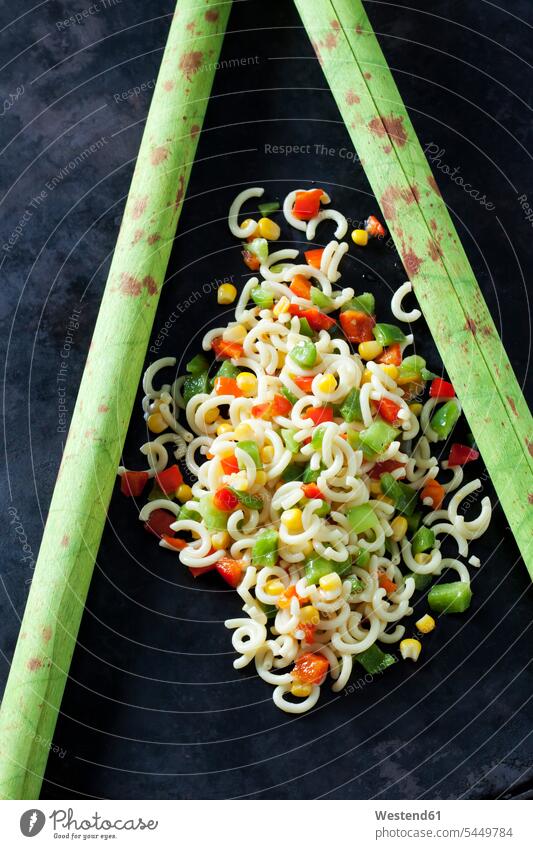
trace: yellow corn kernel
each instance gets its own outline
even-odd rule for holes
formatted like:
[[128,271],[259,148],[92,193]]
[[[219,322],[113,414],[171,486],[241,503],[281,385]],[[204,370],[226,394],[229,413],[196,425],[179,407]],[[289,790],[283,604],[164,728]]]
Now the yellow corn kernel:
[[259,486],[263,486],[265,485],[267,481],[267,477],[266,473],[262,470],[258,470],[256,473],[255,483]]
[[274,455],[274,449],[272,445],[265,445],[260,452],[260,456],[263,463],[268,463],[272,462]]
[[278,595],[283,592],[285,588],[281,580],[275,578],[266,582],[264,586],[264,591],[269,595],[273,596]]
[[342,584],[341,578],[335,571],[329,574],[324,576],[319,579],[319,584],[321,589],[327,592],[336,591],[340,591]]
[[425,565],[429,563],[431,559],[431,555],[427,553],[417,553],[414,557],[415,561],[420,565]]
[[245,338],[247,334],[247,330],[244,326],[240,324],[236,324],[225,329],[222,335],[223,340],[229,342],[234,342],[241,343]]
[[248,479],[247,475],[245,471],[241,471],[232,477],[232,486],[236,489],[244,491],[248,491]]
[[278,349],[277,354],[278,359],[277,368],[280,369],[285,365],[286,356],[286,352]]
[[258,224],[259,236],[270,241],[275,241],[279,239],[281,231],[279,225],[269,218],[260,218]]
[[390,505],[394,505],[394,504],[393,500],[389,497],[383,494],[381,494],[375,496],[375,500],[378,500]]
[[226,283],[219,286],[217,292],[217,300],[219,304],[224,305],[230,304],[234,302],[237,296],[237,288],[232,284]]
[[421,651],[422,646],[419,640],[412,638],[405,639],[400,642],[400,651],[403,659],[410,659],[414,661],[417,661]]
[[211,536],[211,541],[212,547],[216,550],[222,550],[228,548],[231,542],[231,537],[227,531],[224,531],[216,533]]
[[301,549],[303,554],[307,557],[311,555],[313,553],[314,549],[311,541],[309,540],[303,544],[302,549]]
[[234,431],[236,439],[239,441],[252,439],[254,436],[253,430],[247,423],[241,422],[235,427]]
[[359,344],[358,349],[359,354],[361,358],[368,361],[376,359],[376,357],[380,356],[383,351],[383,347],[376,341],[367,341]]
[[178,488],[176,492],[177,497],[180,502],[184,503],[193,498],[192,490],[190,486],[186,484],[181,484]]
[[148,427],[151,432],[156,433],[161,433],[168,428],[168,425],[159,412],[154,412],[148,417],[147,422]]
[[318,389],[322,392],[326,393],[330,393],[334,392],[337,387],[337,381],[333,374],[325,374],[318,382]]
[[290,533],[299,533],[303,530],[302,519],[302,511],[298,508],[293,508],[283,512],[281,516],[281,521]]
[[215,407],[210,409],[206,412],[204,417],[206,423],[211,424],[216,421],[220,414],[218,407]]
[[363,229],[356,229],[352,231],[351,237],[354,243],[359,246],[366,246],[368,242],[368,232]]
[[243,221],[241,227],[247,227],[249,224],[254,223],[256,224],[256,228],[249,237],[246,238],[251,239],[259,237],[259,228],[257,224],[254,219],[248,218]]
[[430,632],[435,629],[436,625],[435,619],[428,614],[426,614],[418,620],[415,625],[419,632],[426,634]]
[[419,417],[423,408],[423,404],[421,403],[413,403],[409,405],[409,410],[417,417]]
[[289,300],[286,296],[282,296],[280,300],[276,304],[273,309],[273,316],[278,319],[281,314],[288,312],[290,304]]
[[397,380],[399,373],[398,369],[395,365],[391,364],[380,364],[380,368],[391,378],[395,381]]
[[318,610],[312,605],[307,605],[302,607],[300,611],[300,622],[303,624],[309,624],[318,625],[320,621],[320,614]]
[[312,685],[298,682],[295,681],[291,687],[291,694],[296,697],[307,698],[311,694],[312,690]]
[[363,374],[361,382],[363,384],[368,383],[371,381],[372,377],[372,373],[369,369],[365,368]]
[[246,396],[254,396],[257,392],[257,378],[255,374],[251,372],[242,372],[237,375],[236,381],[239,389]]
[[217,428],[216,432],[218,436],[220,436],[233,430],[233,427],[230,422],[226,421],[221,421]]
[[402,540],[405,536],[407,532],[408,526],[407,520],[402,516],[397,516],[391,523],[391,528],[393,532],[392,539],[394,542],[398,542]]
[[374,495],[378,495],[382,494],[381,485],[379,480],[374,480],[370,479],[369,487],[370,493]]

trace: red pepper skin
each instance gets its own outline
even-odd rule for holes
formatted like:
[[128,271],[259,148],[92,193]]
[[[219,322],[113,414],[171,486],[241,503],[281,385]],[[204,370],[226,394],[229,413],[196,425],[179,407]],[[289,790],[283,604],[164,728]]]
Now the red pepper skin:
[[297,273],[292,280],[289,289],[298,297],[309,300],[311,285],[305,276]]
[[312,394],[312,382],[315,376],[294,376],[293,379],[294,383],[306,394]]
[[121,476],[120,487],[122,495],[137,497],[140,496],[149,478],[149,473],[142,471],[130,471],[125,473]]
[[365,228],[369,235],[374,238],[378,237],[381,238],[386,235],[386,231],[384,227],[378,219],[374,215],[370,215],[365,222]]
[[159,538],[166,536],[172,537],[173,535],[170,525],[176,521],[176,516],[168,511],[163,509],[157,509],[152,511],[147,521],[144,525],[145,530]]
[[174,493],[183,482],[183,477],[181,471],[178,466],[174,464],[157,475],[155,477],[156,482],[162,491],[167,495]]
[[292,409],[292,405],[290,401],[284,396],[276,393],[272,402],[272,416],[285,416],[290,415]]
[[235,342],[227,342],[222,339],[222,337],[216,337],[213,341],[211,346],[217,360],[233,358],[237,359],[243,356],[244,353],[243,346]]
[[228,377],[216,377],[214,381],[214,386],[215,394],[220,395],[232,395],[235,397],[241,397],[243,394],[239,388],[235,379]]
[[297,192],[292,211],[295,218],[304,221],[309,221],[317,215],[320,209],[320,202],[321,198],[324,193],[322,189],[311,189],[313,190]]
[[216,563],[205,567],[188,567],[190,572],[194,578],[196,578],[204,574],[214,571],[216,567]]
[[303,642],[310,645],[314,642],[316,629],[317,626],[311,623],[299,623],[298,628],[304,632]]
[[435,398],[451,398],[455,397],[455,392],[451,383],[440,378],[435,378],[432,382],[430,388],[430,397]]
[[179,537],[172,537],[166,534],[162,534],[162,539],[169,545],[173,548],[177,550],[181,550],[187,546],[187,542]]
[[379,416],[390,423],[395,423],[398,419],[398,414],[401,408],[388,398],[383,398],[376,403],[376,409]]
[[302,489],[305,497],[309,499],[320,499],[325,500],[325,497],[320,490],[316,483],[311,483],[307,484],[303,484]]
[[376,358],[375,362],[382,364],[392,364],[396,366],[400,366],[402,362],[401,348],[399,343],[394,343],[384,349],[382,354]]
[[334,319],[314,308],[300,310],[299,316],[303,318],[306,318],[310,326],[314,331],[318,332],[323,329],[328,330],[332,328],[336,323]]
[[328,660],[322,655],[311,653],[307,653],[300,656],[295,663],[292,673],[293,678],[300,683],[307,683],[320,684],[327,673],[329,666]]
[[333,408],[330,406],[309,408],[304,418],[309,418],[313,421],[315,425],[318,425],[325,422],[329,422],[333,421]]
[[455,442],[451,447],[448,462],[448,466],[462,466],[469,462],[479,459],[479,452],[472,448]]
[[220,460],[222,468],[225,474],[231,474],[239,472],[239,467],[237,458],[233,454],[233,456],[226,458]]
[[351,310],[347,310],[340,313],[340,323],[346,338],[350,341],[358,344],[362,342],[373,341],[374,338],[372,330],[376,322],[374,317],[362,312]]
[[315,249],[304,252],[304,254],[307,264],[315,268],[320,269],[322,257],[324,249]]
[[242,575],[243,575],[241,562],[228,557],[221,557],[215,564],[216,571],[221,575],[228,584],[234,588],[238,586],[242,579]]
[[369,474],[370,478],[379,480],[382,474],[389,473],[399,468],[404,467],[404,465],[394,460],[386,460],[375,464],[368,474]]
[[245,264],[251,271],[255,271],[259,270],[260,266],[260,259],[254,254],[250,251],[245,248],[242,252],[243,259]]
[[220,487],[215,493],[213,497],[213,503],[216,509],[228,512],[235,510],[239,503],[238,497],[227,487]]

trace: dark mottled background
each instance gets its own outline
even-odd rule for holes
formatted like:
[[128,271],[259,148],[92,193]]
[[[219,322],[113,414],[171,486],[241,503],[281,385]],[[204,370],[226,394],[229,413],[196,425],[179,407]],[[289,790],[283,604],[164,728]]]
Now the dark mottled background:
[[[43,790],[45,798],[124,797],[456,798],[532,797],[531,692],[531,591],[503,514],[497,507],[490,532],[473,549],[484,562],[474,579],[475,599],[468,616],[441,620],[416,668],[399,664],[369,686],[360,678],[352,694],[324,698],[313,713],[299,720],[276,712],[269,687],[251,674],[233,671],[230,638],[221,621],[239,605],[212,576],[196,584],[141,531],[131,504],[115,497],[97,564]],[[67,352],[67,420],[72,410],[126,196],[173,5],[171,1],[20,2],[0,5],[2,60],[0,119],[2,214],[0,235],[2,348],[5,359],[3,404],[7,481],[2,491],[5,526],[0,589],[1,678],[7,675],[64,440],[59,414],[56,376],[62,353]],[[519,198],[533,198],[530,113],[533,11],[529,0],[508,0],[500,5],[484,0],[413,0],[365,3],[424,146],[439,152],[436,175],[521,383],[526,384],[531,344],[528,296],[533,229]],[[190,292],[228,276],[240,284],[243,266],[222,222],[238,186],[260,182],[275,197],[302,180],[319,179],[335,196],[335,205],[356,220],[377,209],[297,15],[290,2],[241,0],[234,7],[171,262],[171,272],[154,326],[154,337],[178,303],[184,314],[163,351],[185,357],[198,344],[197,335],[217,313],[212,292],[183,307]],[[354,254],[345,265],[348,282],[373,287],[384,310],[391,290],[405,279],[395,253],[382,246]],[[143,430],[137,406],[125,454],[134,465]],[[274,145],[311,144],[311,151],[286,156],[267,152]],[[437,364],[429,335],[420,328],[420,350]],[[471,197],[449,174],[471,184]],[[72,314],[80,325],[68,336]],[[81,12],[81,22],[65,20]]]

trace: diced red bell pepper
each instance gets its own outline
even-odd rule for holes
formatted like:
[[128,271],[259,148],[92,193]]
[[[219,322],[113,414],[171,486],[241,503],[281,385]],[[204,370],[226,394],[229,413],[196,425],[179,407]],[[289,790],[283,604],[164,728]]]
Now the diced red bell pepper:
[[478,451],[468,446],[457,443],[451,444],[450,454],[448,460],[448,466],[462,466],[469,462],[477,460],[480,456]]
[[439,510],[443,502],[446,493],[443,486],[434,479],[430,479],[426,483],[420,493],[420,498],[422,502],[428,497],[431,501],[433,510]]
[[216,377],[214,381],[214,386],[215,394],[220,395],[231,395],[237,397],[241,397],[243,394],[239,388],[235,379],[230,377]]
[[280,394],[275,394],[274,398],[271,405],[272,407],[272,416],[285,416],[290,415],[292,409],[292,405],[290,401],[284,396]]
[[223,458],[220,460],[223,471],[227,475],[239,472],[239,466],[238,461],[235,455],[231,456],[232,457]]
[[369,472],[370,479],[379,480],[382,474],[389,473],[399,468],[405,467],[403,466],[405,465],[394,460],[385,460],[387,461],[377,462]]
[[304,393],[309,394],[312,392],[312,382],[314,378],[314,374],[309,376],[293,376],[293,381]]
[[304,254],[307,264],[315,268],[320,269],[322,257],[324,249],[314,249],[305,252]]
[[193,577],[196,578],[204,574],[214,571],[216,567],[216,562],[210,565],[205,567],[194,567],[188,566],[189,570]]
[[163,538],[165,536],[174,536],[170,526],[176,521],[176,516],[168,511],[163,509],[156,509],[151,512],[147,521],[144,525],[144,529],[159,538]]
[[365,222],[365,228],[368,233],[372,237],[383,237],[386,235],[386,231],[384,227],[378,219],[374,215],[370,215]]
[[313,421],[315,425],[318,425],[325,422],[329,422],[333,421],[333,408],[330,406],[324,406],[322,407],[318,407],[308,408],[305,418],[309,418]]
[[167,495],[173,494],[183,482],[183,477],[180,468],[176,465],[176,463],[155,476],[155,480],[162,491]]
[[299,623],[299,629],[304,632],[303,642],[310,645],[314,642],[317,625],[310,623]]
[[325,497],[320,490],[316,483],[302,484],[302,489],[305,497],[309,499],[320,499],[324,500]]
[[376,322],[374,317],[363,312],[352,310],[347,310],[340,313],[340,323],[345,335],[349,341],[356,343],[371,341],[374,339],[372,330]]
[[239,503],[238,497],[227,487],[220,487],[215,493],[213,497],[213,504],[216,509],[228,512],[235,510]]
[[309,299],[311,286],[308,280],[304,275],[300,274],[296,274],[293,279],[289,287],[292,292],[298,297],[305,299]]
[[215,567],[217,571],[229,585],[236,589],[242,579],[243,571],[241,562],[228,557],[223,557],[216,561]]
[[172,537],[166,534],[162,534],[161,538],[165,541],[168,545],[177,550],[181,550],[187,546],[187,542],[179,537]]
[[271,414],[271,402],[264,402],[264,403],[253,405],[251,409],[252,416],[256,418],[269,418]]
[[455,397],[455,392],[452,384],[451,383],[440,378],[435,378],[432,382],[430,388],[430,397],[435,398],[451,398]]
[[396,583],[389,579],[385,573],[380,572],[378,578],[379,587],[385,589],[387,595],[396,591],[397,587]]
[[388,398],[383,398],[376,403],[376,409],[379,416],[390,423],[395,423],[398,419],[398,414],[401,408],[401,407]]
[[242,252],[243,259],[245,264],[251,271],[255,271],[259,270],[261,264],[258,256],[245,248]]
[[301,309],[298,315],[303,318],[306,318],[310,326],[314,331],[318,332],[321,330],[328,330],[336,324],[334,319],[315,308]]
[[384,349],[382,353],[375,361],[382,364],[391,364],[397,366],[401,366],[402,360],[401,347],[399,343],[394,343]]
[[320,209],[320,204],[321,198],[324,193],[322,189],[314,189],[310,190],[297,192],[292,211],[295,218],[304,221],[308,221],[316,216]]
[[221,337],[216,337],[212,342],[211,346],[215,354],[217,360],[232,358],[239,358],[243,356],[243,347],[240,343],[224,341]]
[[136,497],[140,496],[149,478],[149,474],[144,471],[126,471],[121,477],[120,488],[123,495]]
[[292,673],[293,678],[300,683],[305,683],[320,684],[327,673],[329,666],[329,661],[322,655],[311,653],[302,654],[296,661]]

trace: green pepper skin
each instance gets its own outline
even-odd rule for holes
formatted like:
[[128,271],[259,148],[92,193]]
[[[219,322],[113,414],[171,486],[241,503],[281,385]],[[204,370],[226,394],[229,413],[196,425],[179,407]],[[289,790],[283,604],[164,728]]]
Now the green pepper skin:
[[291,453],[295,454],[300,451],[300,446],[295,437],[297,430],[293,428],[287,429],[281,429],[281,434],[286,447]]
[[309,338],[313,337],[314,333],[309,323],[305,317],[299,317],[299,333]]
[[451,399],[439,407],[438,407],[430,421],[430,427],[438,434],[439,438],[443,440],[447,438],[451,433],[460,416],[460,409],[455,399]]
[[370,456],[382,454],[391,443],[399,435],[399,430],[381,420],[376,421],[366,429],[360,432],[359,437],[363,451],[370,452]]
[[191,375],[186,378],[183,385],[183,399],[186,405],[194,396],[200,394],[207,394],[211,391],[209,384],[209,376],[207,370],[196,375]]
[[366,650],[358,654],[354,655],[354,659],[363,667],[368,674],[373,675],[378,674],[398,661],[393,655],[383,652],[375,643]]
[[392,499],[398,511],[406,516],[411,516],[415,510],[417,504],[418,492],[411,487],[398,481],[390,473],[381,474],[380,483],[383,494]]
[[214,506],[212,496],[210,495],[205,495],[200,499],[198,508],[202,518],[208,530],[213,531],[224,531],[227,527],[228,513],[218,509]]
[[198,375],[208,370],[209,368],[209,363],[206,357],[202,354],[197,354],[187,363],[185,367],[187,372],[192,375]]
[[370,315],[374,315],[375,311],[375,299],[372,293],[363,293],[363,294],[356,296],[346,303],[341,308],[341,312],[350,310],[351,311],[363,312]]
[[345,399],[339,410],[341,416],[347,423],[351,423],[355,421],[361,422],[363,419],[360,404],[360,390],[354,387],[348,394]]
[[271,202],[265,202],[261,204],[258,204],[258,208],[261,214],[261,216],[265,218],[270,216],[271,214],[280,210],[280,204],[276,201]]
[[255,542],[252,548],[252,565],[258,567],[272,567],[276,564],[278,557],[278,535],[276,531],[268,529],[261,533]]
[[255,287],[251,292],[251,297],[254,302],[258,306],[262,309],[271,309],[274,303],[273,294],[269,292],[261,287]]
[[280,392],[283,396],[289,400],[292,405],[294,405],[298,399],[296,395],[290,391],[287,387],[283,386],[282,386],[280,390]]
[[345,514],[351,526],[353,531],[359,535],[364,533],[368,530],[376,528],[380,524],[377,517],[369,502],[349,508]]
[[241,370],[237,367],[233,365],[229,359],[222,362],[217,372],[216,373],[215,377],[219,377],[236,378]]
[[[250,440],[244,440],[237,442],[237,447],[249,454],[252,458],[255,464],[256,468],[260,470],[264,468],[260,457],[258,445],[254,441]],[[239,462],[239,467],[242,468],[240,464]]]
[[288,482],[302,479],[303,477],[305,467],[301,463],[290,462],[281,474],[281,477],[284,482]]
[[438,584],[432,587],[428,594],[428,603],[430,608],[437,613],[461,613],[465,611],[469,608],[472,596],[472,592],[469,584],[460,581],[446,584]]
[[373,334],[376,341],[384,347],[388,346],[395,343],[404,343],[406,338],[402,330],[395,325],[383,323],[378,323],[373,328]]
[[322,290],[316,287],[311,287],[311,299],[312,303],[320,309],[325,310],[330,308],[333,306],[333,302],[331,298],[323,293]]
[[316,346],[308,340],[304,340],[293,348],[289,355],[296,364],[303,368],[311,368],[315,365],[317,358],[317,353]]
[[412,548],[412,553],[415,555],[434,548],[435,544],[435,533],[429,528],[422,526],[414,535],[411,542]]

